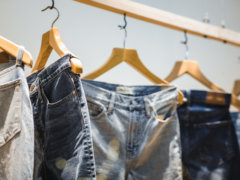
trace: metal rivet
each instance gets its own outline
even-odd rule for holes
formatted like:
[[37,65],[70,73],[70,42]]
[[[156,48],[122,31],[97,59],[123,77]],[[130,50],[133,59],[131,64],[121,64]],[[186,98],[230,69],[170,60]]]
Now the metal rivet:
[[31,93],[34,89],[36,87],[34,86],[36,85],[31,85],[30,88]]
[[76,90],[74,90],[72,94],[75,95],[76,94]]

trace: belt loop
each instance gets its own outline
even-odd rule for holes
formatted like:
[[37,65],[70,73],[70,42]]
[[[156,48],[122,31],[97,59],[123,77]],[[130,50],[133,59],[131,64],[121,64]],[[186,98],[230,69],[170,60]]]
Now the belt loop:
[[145,109],[147,117],[150,117],[151,115],[151,111],[152,113],[153,107],[151,105],[150,101],[146,98],[144,98],[144,103],[145,101],[144,106],[145,104]]
[[23,64],[22,59],[24,51],[24,47],[23,46],[19,46],[17,58],[16,56],[16,66],[18,66],[24,68],[24,62]]
[[114,107],[115,99],[115,95],[116,97],[115,93],[111,93],[111,96],[109,105],[108,110],[108,114],[111,114]]
[[42,89],[40,85],[40,80],[41,79],[37,78],[37,87],[38,95],[42,104],[44,101],[43,100]]

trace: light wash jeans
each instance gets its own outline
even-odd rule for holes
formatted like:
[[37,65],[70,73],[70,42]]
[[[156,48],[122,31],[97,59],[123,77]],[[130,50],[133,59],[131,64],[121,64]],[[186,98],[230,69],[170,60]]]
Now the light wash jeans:
[[97,176],[98,180],[182,180],[182,166],[181,159],[178,116],[176,112],[177,104],[177,98],[178,94],[175,87],[167,86],[126,86],[86,80],[82,80],[83,86],[87,99],[91,121]]
[[20,49],[18,57],[16,60],[12,59],[7,63],[0,63],[0,131],[0,180],[32,180],[33,176],[34,145],[34,135],[33,120],[32,109],[29,96],[29,92],[21,61],[22,53],[23,49]]

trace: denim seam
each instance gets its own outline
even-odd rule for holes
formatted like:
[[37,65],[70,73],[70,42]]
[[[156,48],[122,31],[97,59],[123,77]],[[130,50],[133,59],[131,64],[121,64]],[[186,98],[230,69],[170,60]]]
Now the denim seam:
[[16,65],[12,65],[14,66],[8,67],[8,68],[1,71],[0,73],[0,77],[8,73],[17,69]]
[[[99,88],[95,86],[97,85],[93,85],[87,82],[84,82],[83,80],[83,84],[86,84],[87,87],[91,89],[93,89],[97,91],[99,91],[100,88],[101,93],[105,94],[109,94],[113,92],[117,94],[116,95],[116,96],[120,96],[127,97],[130,99],[130,98],[134,99],[135,98],[141,97],[145,98],[143,97],[151,98],[156,96],[156,95],[160,97],[164,100],[164,98],[169,96],[169,94],[173,94],[175,93],[176,97],[176,100],[178,96],[177,89],[175,86],[165,85],[169,88],[166,89],[157,91],[153,93],[147,95],[137,96],[130,96],[124,95],[120,93],[117,93],[114,91],[108,90],[101,87]],[[169,92],[171,93],[167,92],[165,91],[174,90],[174,88],[176,92]],[[101,97],[97,97],[98,99],[103,100]],[[163,84],[162,86],[164,86]],[[159,87],[161,87],[160,85]]]
[[42,87],[43,87],[49,83],[53,80],[58,76],[59,76],[59,74],[63,73],[66,69],[70,68],[69,65],[65,64],[67,65],[64,65],[60,68],[51,74],[46,78],[41,81],[41,83]]
[[113,108],[114,108],[115,100],[115,93],[112,93],[111,96],[110,101],[108,106],[108,110],[107,111],[109,115],[112,114]]
[[[86,122],[82,122],[84,129],[84,144],[83,142],[84,149],[84,151],[86,147],[88,152],[88,153],[85,152],[88,159],[87,161],[91,163],[87,163],[87,169],[89,173],[89,176],[91,176],[91,178],[95,177],[95,172],[94,174],[95,169],[94,162],[91,166],[93,159],[93,149],[91,139],[90,140],[91,136],[89,127],[89,123],[90,123],[87,119]],[[78,84],[77,81],[80,81],[80,78],[76,78],[76,79],[73,77],[74,82],[73,83],[77,93],[76,94],[78,98],[78,102],[80,107],[81,105],[81,99],[82,93],[81,93],[79,92],[79,88],[81,88],[81,84]],[[83,119],[82,121],[84,121],[84,118],[85,118],[83,112],[82,113],[82,108],[80,108],[81,112],[82,119]],[[69,75],[71,79],[71,75],[69,73]],[[86,103],[88,102],[83,102]],[[78,94],[80,93],[80,95]],[[92,156],[91,154],[92,152]]]
[[2,90],[17,86],[17,85],[21,84],[21,79],[19,78],[13,81],[11,81],[7,83],[0,85],[0,90]]
[[226,120],[224,121],[217,121],[209,123],[200,123],[192,124],[193,127],[199,128],[204,127],[215,128],[216,127],[230,125],[234,123],[231,121]]

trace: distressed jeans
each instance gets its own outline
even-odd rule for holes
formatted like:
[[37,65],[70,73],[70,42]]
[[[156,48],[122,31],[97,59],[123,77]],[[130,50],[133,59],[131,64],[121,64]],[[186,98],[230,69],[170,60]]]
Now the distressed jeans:
[[9,62],[5,63],[0,63],[0,180],[32,180],[33,176],[34,147],[34,130],[32,109],[30,100],[29,96],[29,92],[27,82],[24,74],[23,65],[21,61],[23,51],[20,47],[17,59],[10,57]]
[[184,180],[236,180],[240,179],[239,173],[234,170],[237,166],[240,167],[240,164],[237,165],[236,159],[238,158],[238,147],[232,119],[229,112],[229,107],[231,100],[231,94],[194,90],[189,91],[183,91],[184,95],[187,100],[183,105],[178,108],[178,114],[180,122],[180,126],[182,150],[182,156],[184,168]]
[[182,170],[179,131],[179,124],[176,110],[177,106],[177,99],[178,93],[175,87],[167,86],[126,86],[86,80],[82,80],[84,91],[85,89],[90,114],[93,138],[96,163],[97,179],[100,180],[182,180]]

